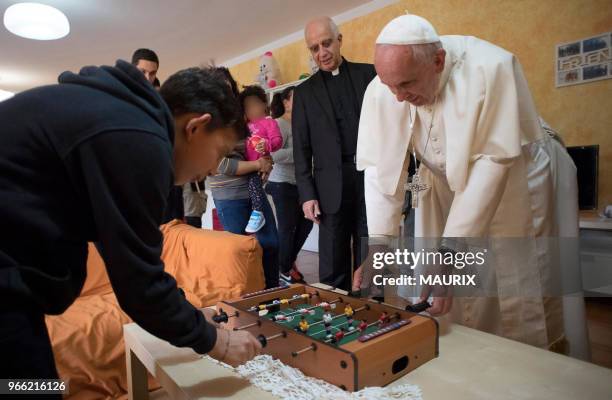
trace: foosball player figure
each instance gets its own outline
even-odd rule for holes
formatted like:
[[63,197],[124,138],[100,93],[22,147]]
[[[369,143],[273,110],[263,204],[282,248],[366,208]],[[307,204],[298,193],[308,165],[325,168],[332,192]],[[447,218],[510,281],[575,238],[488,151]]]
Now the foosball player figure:
[[347,317],[349,317],[353,316],[354,312],[351,305],[349,304],[345,306],[344,313]]
[[301,308],[303,309],[299,309],[299,313],[303,314],[304,315],[308,314],[312,315],[314,314],[314,310],[310,310],[307,308]]
[[320,307],[325,311],[329,311],[330,309],[330,304],[327,302],[322,302],[317,305]]
[[358,326],[358,330],[363,333],[364,332],[365,332],[368,326],[368,325],[365,321],[361,321],[359,325]]
[[325,326],[326,336],[326,338],[331,338],[332,336],[332,330],[331,326]]
[[387,313],[383,311],[378,321],[381,326],[389,322],[389,317]]
[[324,325],[327,337],[331,337],[332,333],[331,325],[333,320],[333,318],[331,314],[327,313],[324,313],[322,318],[323,318]]
[[287,319],[287,317],[283,314],[277,314],[279,315],[275,315],[272,319],[275,321],[286,321]]
[[347,317],[347,329],[350,331],[352,331],[356,328],[353,325],[354,321],[352,315],[351,317]]
[[332,340],[332,343],[336,343],[341,341],[343,339],[344,335],[344,332],[341,328],[335,335]]
[[309,325],[304,315],[302,315],[300,320],[296,329],[296,331],[302,331],[300,332],[305,333],[308,331],[309,327]]

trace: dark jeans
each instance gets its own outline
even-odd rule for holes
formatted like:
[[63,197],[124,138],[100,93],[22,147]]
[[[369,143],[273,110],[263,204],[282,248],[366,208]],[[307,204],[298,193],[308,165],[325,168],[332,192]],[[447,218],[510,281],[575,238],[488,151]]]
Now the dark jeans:
[[[52,349],[42,312],[38,312],[22,310],[0,310],[0,378],[33,379],[57,379],[58,375],[55,365]],[[34,398],[61,399],[62,395],[43,395],[37,396],[29,395],[15,396],[15,398]]]
[[288,274],[296,260],[298,254],[312,229],[313,223],[305,218],[299,200],[297,186],[286,182],[268,182],[266,188],[266,192],[272,196],[275,205],[279,236],[279,259],[280,271],[284,274]]
[[367,256],[367,240],[368,234],[364,192],[363,172],[357,171],[354,163],[345,163],[342,167],[342,197],[339,211],[333,214],[322,214],[320,219],[319,232],[319,276],[320,282],[345,290],[351,290],[353,268],[357,268]]
[[[263,213],[267,223],[255,235],[263,250],[263,265],[266,284],[266,288],[278,287],[279,283],[278,248],[278,236],[273,212],[269,203],[265,196],[263,199]],[[225,200],[220,200],[214,199],[215,204],[220,221],[226,231],[237,234],[245,235],[245,228],[249,220],[252,210],[252,205],[250,199]]]

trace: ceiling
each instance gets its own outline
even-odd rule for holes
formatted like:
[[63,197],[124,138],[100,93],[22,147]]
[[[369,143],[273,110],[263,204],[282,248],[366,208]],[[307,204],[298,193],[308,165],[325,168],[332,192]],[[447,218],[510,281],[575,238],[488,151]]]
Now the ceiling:
[[[112,64],[118,58],[129,59],[136,48],[147,47],[155,50],[160,58],[159,76],[162,80],[179,69],[204,63],[214,60],[218,63],[228,60],[302,29],[306,21],[314,16],[323,15],[334,16],[369,2],[366,0],[117,0],[22,0],[39,2],[59,8],[69,19],[71,26],[70,34],[63,39],[52,41],[37,41],[20,38],[8,32],[0,21],[0,89],[17,92],[33,87],[56,82],[57,75],[66,70],[77,70],[84,65]],[[0,0],[0,16],[12,4],[21,2],[17,0]]]

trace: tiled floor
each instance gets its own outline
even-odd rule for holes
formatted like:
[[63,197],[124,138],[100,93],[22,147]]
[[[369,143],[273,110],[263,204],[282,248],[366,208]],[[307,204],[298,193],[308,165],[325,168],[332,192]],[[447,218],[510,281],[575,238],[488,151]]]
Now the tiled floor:
[[302,250],[299,254],[296,262],[297,266],[300,271],[304,276],[305,281],[310,284],[319,282],[318,259],[318,253]]
[[[586,300],[586,311],[592,357],[592,362],[605,367],[612,368],[612,298],[590,298]],[[297,264],[299,269],[304,275],[307,283],[315,283],[319,281],[318,276],[318,253],[302,250],[298,256]]]

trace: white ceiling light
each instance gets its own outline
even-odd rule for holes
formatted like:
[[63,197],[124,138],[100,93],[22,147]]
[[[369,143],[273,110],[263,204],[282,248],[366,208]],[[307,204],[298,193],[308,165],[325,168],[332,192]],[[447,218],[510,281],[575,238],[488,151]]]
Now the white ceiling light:
[[67,35],[70,31],[70,27],[68,19],[62,12],[55,8],[47,5],[36,3],[16,3],[7,8],[4,14],[4,25],[11,33],[25,38],[39,40],[52,40],[59,39]]
[[14,96],[14,93],[0,89],[0,102],[8,99]]

